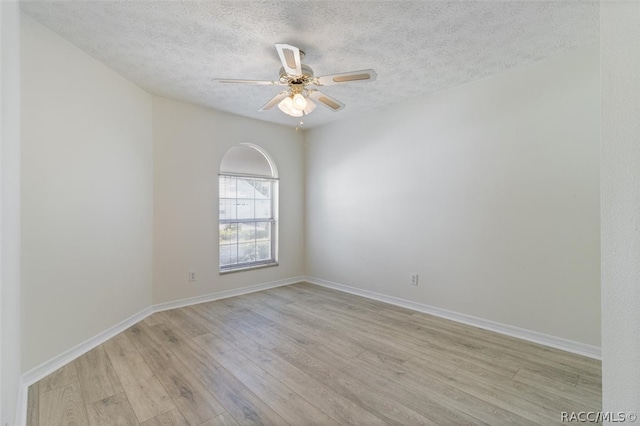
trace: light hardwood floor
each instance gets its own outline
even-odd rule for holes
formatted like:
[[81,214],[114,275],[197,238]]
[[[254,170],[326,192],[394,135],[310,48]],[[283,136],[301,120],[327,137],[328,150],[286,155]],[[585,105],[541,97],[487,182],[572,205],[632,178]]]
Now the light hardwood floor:
[[28,426],[94,425],[201,426],[260,424],[272,425],[498,425],[502,424],[541,425],[561,424],[561,412],[597,411],[601,409],[601,369],[598,361],[341,292],[302,283],[228,299],[157,313],[85,354],[28,388]]

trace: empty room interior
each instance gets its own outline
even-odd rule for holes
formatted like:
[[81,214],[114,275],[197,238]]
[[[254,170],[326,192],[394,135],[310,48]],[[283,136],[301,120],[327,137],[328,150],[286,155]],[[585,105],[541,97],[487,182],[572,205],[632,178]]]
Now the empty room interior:
[[46,1],[2,2],[2,367],[2,425],[83,425],[525,425],[633,421],[640,412],[639,192],[640,6],[637,2],[269,1],[184,2]]

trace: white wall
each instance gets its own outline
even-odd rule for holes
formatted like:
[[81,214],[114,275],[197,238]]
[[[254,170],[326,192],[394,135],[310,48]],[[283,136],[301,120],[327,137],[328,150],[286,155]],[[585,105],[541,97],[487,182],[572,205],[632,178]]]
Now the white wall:
[[[297,277],[304,274],[303,254],[304,244],[304,145],[302,135],[289,128],[219,112],[171,100],[156,97],[153,102],[154,158],[154,304]],[[264,148],[276,163],[280,180],[279,187],[280,196],[279,211],[280,226],[279,241],[279,266],[221,275],[218,268],[218,173],[222,157],[229,148],[240,143],[251,143]],[[197,282],[188,282],[188,270],[196,270]]]
[[0,403],[0,421],[2,425],[15,423],[18,395],[20,384],[20,358],[21,336],[20,313],[20,153],[20,15],[18,3],[13,1],[2,1],[0,5],[0,42],[1,46],[0,67],[0,97],[2,101],[0,119],[0,170],[0,215],[1,219],[0,234],[0,298],[1,302],[0,329],[1,360],[0,367],[1,398]]
[[27,371],[151,305],[152,286],[152,100],[151,96],[25,15],[22,15],[21,47],[22,53],[22,238],[23,344],[22,371]]
[[[600,346],[599,141],[599,51],[596,45],[422,99],[418,99],[355,119],[328,125],[307,131],[306,242],[307,274],[314,277],[595,346]],[[408,284],[409,273],[420,273],[418,287]]]
[[600,17],[601,28],[602,110],[601,161],[602,225],[602,288],[603,408],[607,411],[640,413],[640,88],[638,77],[640,73],[640,2],[602,2]]

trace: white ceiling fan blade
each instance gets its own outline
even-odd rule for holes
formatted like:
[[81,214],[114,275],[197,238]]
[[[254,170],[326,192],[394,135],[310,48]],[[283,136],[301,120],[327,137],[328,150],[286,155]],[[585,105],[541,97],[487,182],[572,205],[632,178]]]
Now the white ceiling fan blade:
[[324,86],[344,83],[362,81],[372,81],[376,80],[377,74],[373,69],[367,69],[365,70],[355,71],[344,73],[323,76],[317,77],[315,85]]
[[275,44],[277,51],[286,73],[292,76],[300,76],[302,75],[300,50],[297,47],[286,44]]
[[282,84],[278,81],[255,80],[232,79],[213,79],[213,81],[217,81],[221,83],[235,83],[239,84],[258,85],[280,85]]
[[344,108],[345,106],[344,104],[336,99],[331,97],[320,91],[315,90],[309,94],[308,97],[323,105],[333,111],[338,111]]
[[270,109],[274,106],[280,103],[282,100],[290,95],[289,91],[283,91],[278,94],[269,101],[258,110],[261,111],[266,111]]

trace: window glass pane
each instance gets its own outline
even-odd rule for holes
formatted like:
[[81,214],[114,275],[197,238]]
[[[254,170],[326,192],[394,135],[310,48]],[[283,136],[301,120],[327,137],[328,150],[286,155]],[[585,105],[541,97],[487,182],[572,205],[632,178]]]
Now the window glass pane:
[[265,181],[264,184],[264,190],[263,194],[266,200],[267,199],[272,199],[273,197],[273,188],[274,184],[273,181]]
[[264,241],[256,241],[256,260],[258,261],[271,260],[271,240],[266,240]]
[[246,243],[238,244],[238,263],[251,262],[255,260],[255,242]]
[[255,231],[256,225],[253,223],[242,223],[238,224],[238,228],[239,226],[238,233],[238,238],[239,236],[238,242],[240,243],[253,242],[255,239]]
[[254,199],[238,199],[236,201],[237,219],[254,219]]
[[270,199],[271,197],[271,183],[270,181],[262,180],[257,180],[255,184],[256,192],[256,199]]
[[237,179],[233,177],[221,176],[220,179],[220,198],[236,198],[236,181]]
[[258,222],[254,225],[256,225],[256,230],[255,232],[256,240],[261,241],[265,240],[269,240],[270,242],[271,236],[271,232],[272,226],[271,222]]
[[237,242],[237,224],[230,224],[220,224],[219,226],[220,240],[220,244],[228,244]]
[[230,250],[228,245],[221,245],[220,248],[220,266],[225,266],[230,264]]
[[262,189],[263,191],[263,180],[256,179],[250,184],[253,186],[254,190],[254,197],[257,199],[263,198]]
[[226,245],[220,245],[220,266],[228,266],[237,264],[237,244],[230,244]]
[[273,249],[272,233],[274,228],[273,215],[273,201],[274,181],[261,178],[242,177],[221,175],[219,181],[220,190],[219,203],[219,217],[221,221],[219,227],[220,269],[228,269],[249,267],[256,262],[263,264],[276,259]]
[[246,178],[237,178],[237,198],[244,198],[255,199],[255,189],[253,185],[254,180]]
[[272,218],[271,209],[271,200],[255,200],[255,218],[259,219],[263,219]]
[[229,199],[220,199],[220,205],[219,209],[220,216],[220,220],[230,220],[236,218],[236,211],[235,200]]

